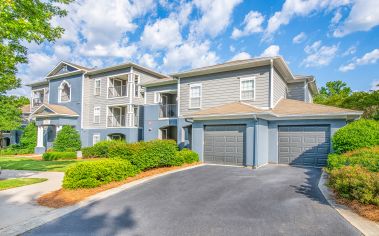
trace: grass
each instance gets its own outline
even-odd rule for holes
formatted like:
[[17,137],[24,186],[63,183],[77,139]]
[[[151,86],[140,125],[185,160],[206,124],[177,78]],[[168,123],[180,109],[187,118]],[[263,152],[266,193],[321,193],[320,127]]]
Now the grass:
[[14,157],[6,156],[4,157],[0,157],[0,166],[2,169],[19,170],[43,171],[53,171],[64,172],[70,165],[75,163],[79,161],[88,161],[92,159],[80,160],[61,160],[49,161],[45,161],[38,159],[34,158]]
[[165,167],[157,168],[148,170],[140,173],[134,177],[130,177],[124,180],[120,181],[115,181],[98,187],[87,189],[77,189],[73,190],[65,189],[61,189],[45,194],[41,196],[37,199],[38,204],[49,207],[54,208],[59,208],[68,206],[73,205],[87,198],[100,192],[105,191],[109,189],[118,187],[127,183],[135,181],[140,179],[174,170],[181,169],[186,167],[198,165],[200,163],[194,163],[190,164],[185,164],[181,166]]
[[17,179],[12,179],[0,180],[0,191],[3,190],[19,187],[32,184],[43,182],[47,180],[46,178],[15,178]]

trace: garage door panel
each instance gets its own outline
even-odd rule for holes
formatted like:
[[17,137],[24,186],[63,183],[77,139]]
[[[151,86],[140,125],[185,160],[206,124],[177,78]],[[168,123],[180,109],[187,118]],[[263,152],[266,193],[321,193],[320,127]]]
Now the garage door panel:
[[312,126],[282,126],[278,127],[278,141],[279,163],[288,164],[298,165],[315,166],[323,166],[326,164],[327,156],[330,150],[330,131],[329,126],[316,125]]
[[244,154],[245,126],[239,125],[215,125],[213,126],[205,126],[204,131],[204,161],[210,163],[224,164],[233,165],[244,165]]

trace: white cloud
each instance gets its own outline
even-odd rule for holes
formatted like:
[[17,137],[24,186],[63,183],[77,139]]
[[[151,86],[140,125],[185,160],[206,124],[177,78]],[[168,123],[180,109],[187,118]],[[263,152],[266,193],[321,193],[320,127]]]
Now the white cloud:
[[174,19],[168,18],[157,20],[154,24],[145,26],[143,33],[141,37],[141,41],[142,45],[149,47],[152,49],[162,49],[175,46],[181,44],[182,38],[180,31],[180,27],[178,21]]
[[357,58],[353,60],[354,61],[346,65],[342,65],[339,69],[341,72],[345,72],[353,70],[359,65],[374,64],[379,60],[379,49],[375,49],[365,54],[360,58]]
[[230,19],[233,11],[236,6],[242,2],[242,0],[194,0],[193,2],[196,7],[200,9],[201,14],[201,18],[198,20],[193,22],[191,26],[191,31],[190,29],[192,35],[198,35],[202,36],[207,35],[213,37],[217,36],[220,32],[224,31],[226,27],[230,24]]
[[237,54],[230,59],[230,61],[239,60],[250,59],[251,57],[251,55],[249,53],[245,52],[241,52]]
[[260,56],[261,57],[272,57],[277,56],[279,55],[280,47],[277,45],[272,45],[270,46],[264,50]]
[[379,90],[379,80],[374,80],[371,84],[371,89],[369,90]]
[[321,41],[316,41],[311,45],[307,45],[304,50],[308,56],[303,60],[301,64],[306,66],[304,67],[319,67],[329,65],[330,63],[334,58],[335,57],[338,50],[338,45],[324,46]]
[[351,33],[358,31],[368,31],[379,24],[379,16],[378,12],[379,6],[379,0],[356,0],[353,5],[349,14],[345,21],[333,32],[333,36],[338,37],[342,37]]
[[332,25],[335,25],[339,23],[342,18],[341,10],[339,8],[335,13],[335,14],[332,19],[331,22]]
[[255,33],[258,33],[263,31],[262,24],[264,21],[264,17],[260,12],[254,11],[250,11],[245,17],[243,22],[244,28],[241,30],[237,28],[234,28],[232,34],[232,38],[235,39]]
[[273,16],[269,18],[268,25],[265,32],[263,39],[264,40],[270,39],[272,36],[281,26],[289,24],[290,20],[294,17],[301,16],[308,16],[312,13],[324,9],[330,10],[341,6],[349,4],[351,0],[286,0],[283,5],[280,11],[275,12]]
[[292,43],[298,44],[302,43],[307,37],[305,33],[303,32],[300,33],[294,37],[292,41],[294,42]]
[[172,72],[172,71],[190,67],[191,68],[201,67],[211,65],[217,63],[219,59],[215,52],[210,50],[210,45],[209,41],[201,43],[193,41],[188,41],[174,48],[170,48],[166,54],[163,59],[163,66],[167,71]]
[[142,65],[146,66],[152,69],[156,68],[157,66],[157,64],[155,60],[153,55],[146,53],[142,55],[138,60],[138,62]]
[[356,46],[352,46],[348,48],[342,55],[344,57],[350,55],[355,54],[357,50],[357,47]]

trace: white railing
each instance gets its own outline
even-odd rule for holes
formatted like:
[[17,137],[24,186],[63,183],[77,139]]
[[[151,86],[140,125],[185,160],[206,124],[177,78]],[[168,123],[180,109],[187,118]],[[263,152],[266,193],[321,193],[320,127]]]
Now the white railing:
[[126,116],[124,115],[116,115],[118,116],[110,115],[108,116],[107,125],[109,127],[138,127],[139,125],[139,116],[135,116],[134,114],[127,114]]
[[123,85],[121,86],[116,86],[108,87],[108,97],[111,98],[118,97],[122,97],[127,96],[127,85]]
[[165,105],[160,105],[160,112],[159,117],[162,118],[168,118],[177,117],[177,105],[175,104],[167,104]]

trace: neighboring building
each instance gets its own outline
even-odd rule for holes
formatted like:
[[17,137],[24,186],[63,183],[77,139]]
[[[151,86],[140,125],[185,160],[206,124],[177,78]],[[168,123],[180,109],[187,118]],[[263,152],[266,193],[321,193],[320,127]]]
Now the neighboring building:
[[174,139],[182,147],[191,148],[199,154],[201,160],[211,163],[252,166],[257,167],[270,163],[280,163],[319,166],[325,165],[327,156],[331,149],[330,137],[339,128],[345,125],[347,121],[359,118],[362,112],[314,104],[312,97],[318,93],[314,78],[310,76],[294,76],[281,56],[237,61],[196,69],[167,76],[133,63],[128,63],[100,69],[91,69],[66,62],[59,63],[47,76],[45,80],[30,85],[32,89],[32,118],[36,120],[38,128],[38,143],[35,153],[41,153],[51,146],[57,133],[63,125],[71,125],[80,132],[83,146],[90,146],[101,140],[110,139],[123,139],[129,142],[158,139]]

